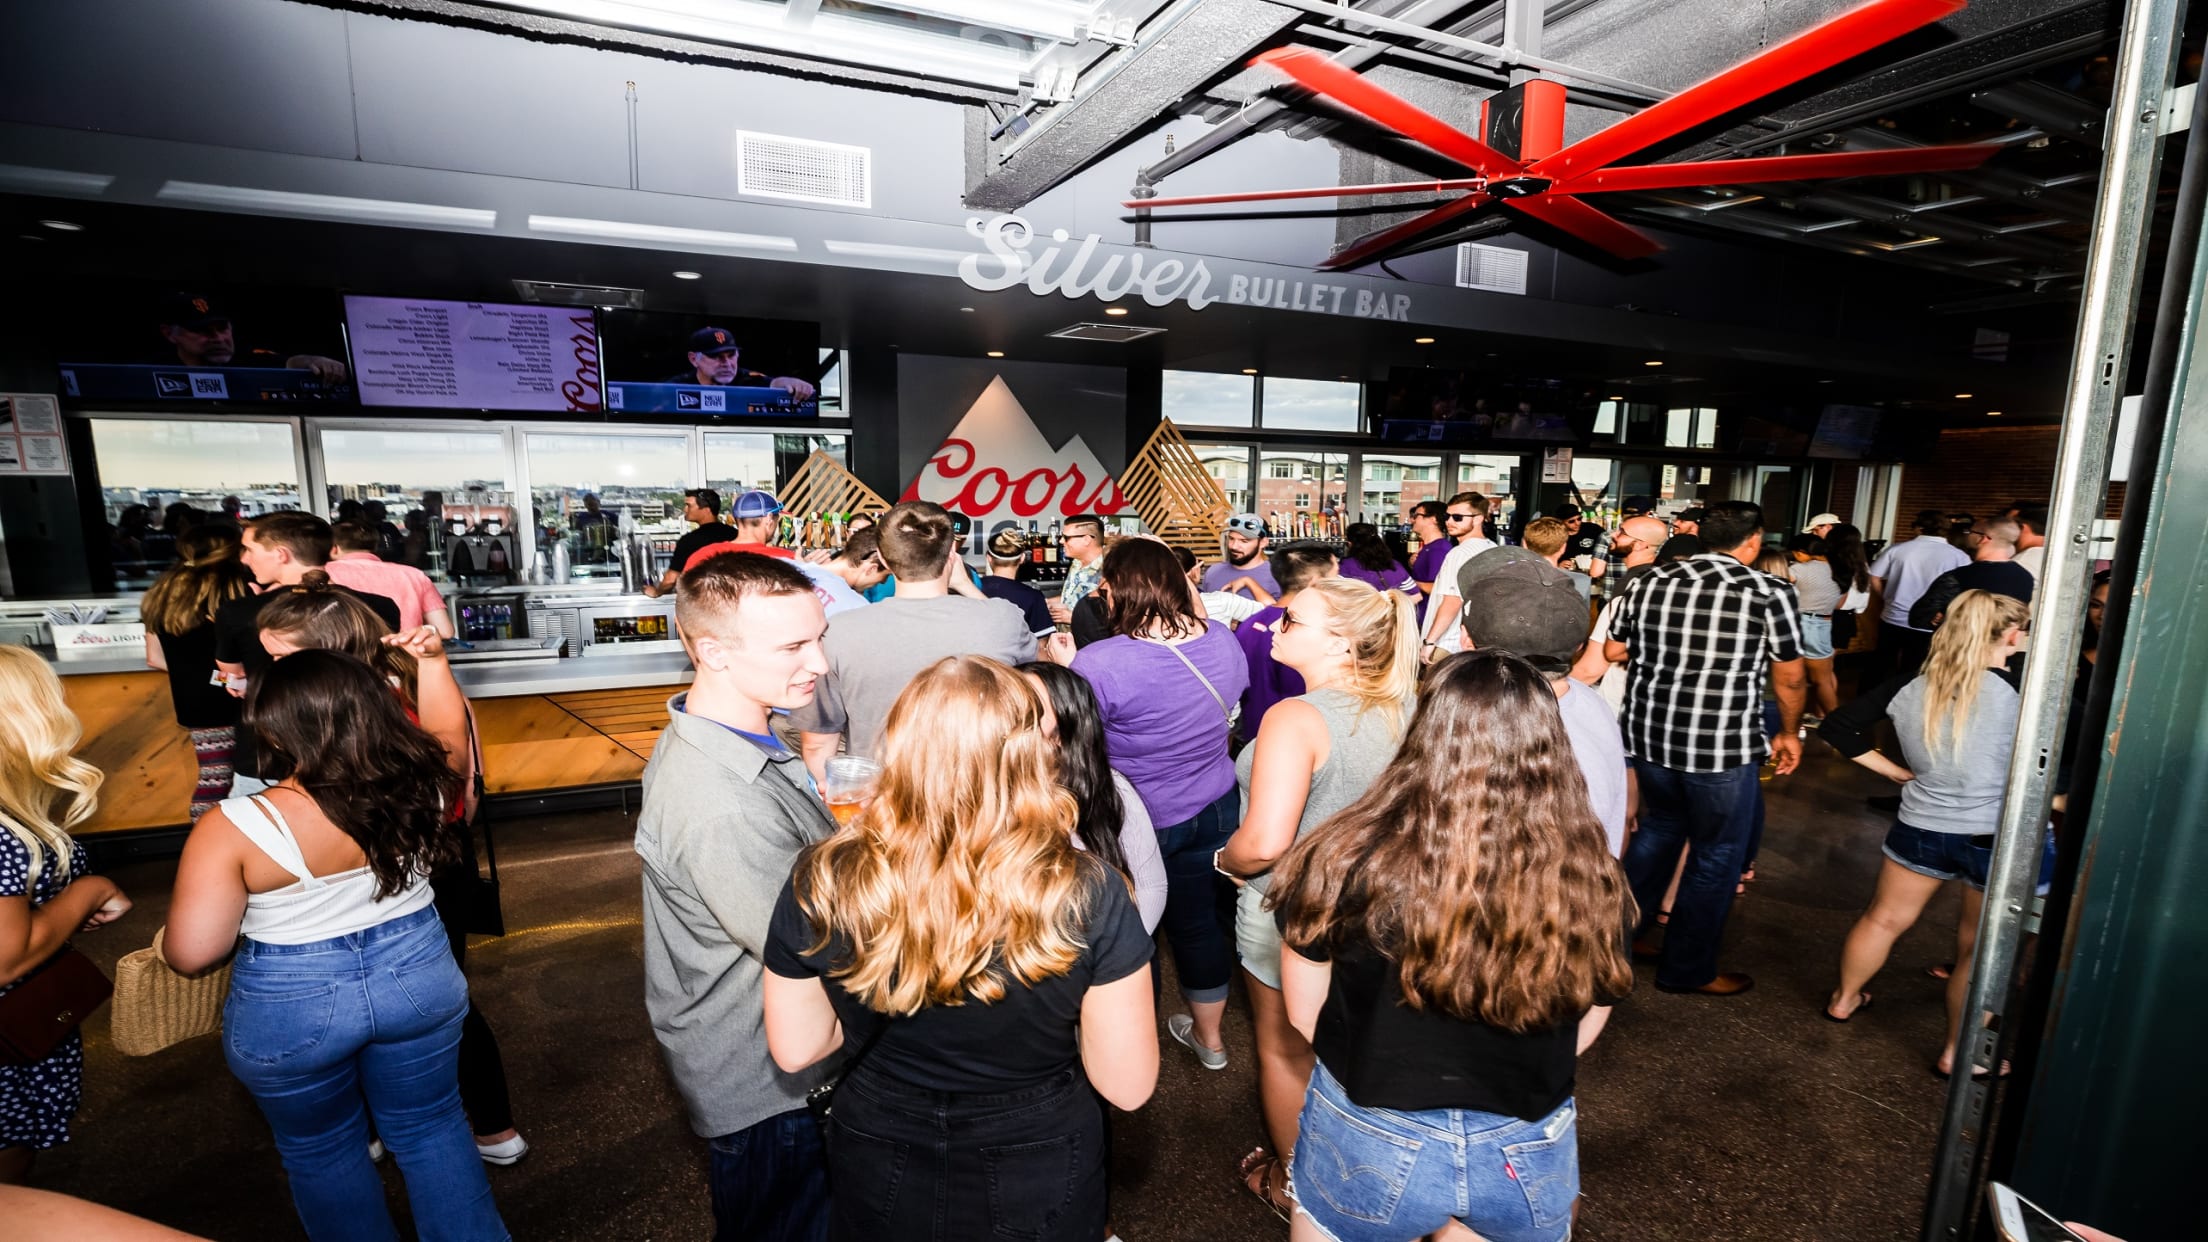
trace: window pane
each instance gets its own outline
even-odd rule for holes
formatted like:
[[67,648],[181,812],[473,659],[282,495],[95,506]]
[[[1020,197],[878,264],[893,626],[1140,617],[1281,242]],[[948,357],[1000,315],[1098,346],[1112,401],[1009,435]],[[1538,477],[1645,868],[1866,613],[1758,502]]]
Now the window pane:
[[1168,370],[1163,373],[1162,412],[1177,424],[1243,428],[1251,427],[1253,423],[1255,380],[1253,376]]
[[450,432],[438,430],[376,430],[325,428],[320,431],[328,505],[333,521],[360,520],[381,532],[378,551],[386,559],[412,565],[441,580],[445,575],[442,540],[434,536],[453,519],[464,519],[473,528],[495,520],[502,532],[517,530],[503,436],[493,432]]
[[682,497],[688,471],[688,440],[670,436],[532,434],[526,437],[534,521],[541,556],[550,557],[555,543],[566,543],[572,578],[619,577],[615,548],[623,531],[642,529],[676,534],[682,527]]
[[1350,522],[1346,454],[1306,450],[1278,450],[1262,453],[1263,474],[1254,511],[1262,516],[1275,535],[1292,538],[1321,534],[1330,524]]
[[1694,430],[1692,442],[1694,447],[1710,448],[1715,446],[1716,438],[1717,411],[1713,408],[1698,407],[1695,411]]
[[1362,458],[1363,478],[1353,520],[1373,522],[1384,527],[1406,522],[1411,507],[1419,502],[1441,498],[1442,473],[1439,456],[1380,454],[1368,452]]
[[1246,446],[1193,444],[1192,448],[1208,473],[1218,482],[1226,495],[1228,505],[1236,513],[1252,511],[1249,474],[1250,451]]
[[180,506],[206,513],[250,517],[273,510],[302,508],[292,426],[284,423],[94,419],[90,423],[103,502],[113,530],[111,541],[119,588],[144,587],[174,558],[174,536],[191,523],[191,515],[178,508],[173,520],[163,511]]
[[755,489],[778,493],[817,448],[848,469],[847,436],[839,434],[741,433],[708,432],[704,436],[706,485],[720,492],[725,510],[741,492]]
[[1515,471],[1520,468],[1522,459],[1513,454],[1462,454],[1458,457],[1456,491],[1473,491],[1489,496],[1491,505],[1489,532],[1514,531],[1516,527]]
[[1682,447],[1688,445],[1691,438],[1691,425],[1693,410],[1685,408],[1667,409],[1665,426],[1664,443],[1667,447]]
[[827,364],[816,386],[818,409],[821,417],[842,417],[847,413],[843,401],[841,367],[841,349],[823,348],[819,351],[821,363]]
[[1358,431],[1360,425],[1361,385],[1351,382],[1267,378],[1263,391],[1262,427],[1274,430]]

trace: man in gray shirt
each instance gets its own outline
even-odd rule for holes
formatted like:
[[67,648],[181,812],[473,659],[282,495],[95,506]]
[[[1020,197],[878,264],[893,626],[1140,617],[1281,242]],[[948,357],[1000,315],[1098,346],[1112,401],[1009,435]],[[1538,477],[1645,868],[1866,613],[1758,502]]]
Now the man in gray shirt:
[[711,557],[682,575],[677,590],[677,623],[697,674],[691,687],[670,702],[670,720],[643,774],[643,800],[635,846],[643,862],[643,932],[647,1010],[695,1132],[709,1140],[711,1200],[718,1239],[824,1242],[829,1204],[822,1138],[805,1104],[806,1093],[834,1067],[828,1063],[785,1075],[770,1060],[763,1028],[763,950],[773,909],[799,851],[835,829],[802,764],[770,731],[769,712],[810,704],[827,665],[820,646],[827,620],[810,581],[791,562],[743,552]]
[[790,722],[801,732],[805,764],[817,781],[844,738],[851,754],[872,757],[895,700],[918,673],[944,657],[979,654],[1014,666],[1035,658],[1037,642],[1018,606],[1005,601],[953,593],[950,576],[966,572],[955,552],[955,535],[950,516],[939,504],[910,500],[895,506],[880,520],[880,555],[896,578],[895,593],[890,599],[836,616],[823,645],[829,670],[809,703],[793,712]]

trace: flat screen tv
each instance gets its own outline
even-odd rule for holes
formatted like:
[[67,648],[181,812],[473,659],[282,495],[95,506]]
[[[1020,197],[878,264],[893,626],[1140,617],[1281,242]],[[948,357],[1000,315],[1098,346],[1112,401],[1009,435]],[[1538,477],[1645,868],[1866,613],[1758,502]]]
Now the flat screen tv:
[[1571,395],[1558,380],[1496,376],[1446,368],[1392,368],[1381,402],[1382,438],[1394,442],[1427,442],[1458,445],[1544,443],[1575,443],[1584,436],[1593,411],[1573,411]]
[[600,316],[608,412],[682,415],[708,420],[734,416],[817,417],[820,412],[824,373],[832,361],[822,360],[816,323],[738,318],[720,315],[606,310]]
[[1832,404],[1823,407],[1807,450],[1808,457],[1860,460],[1871,457],[1878,440],[1880,412],[1876,407]]
[[602,408],[595,312],[587,308],[348,295],[344,300],[346,324],[362,405],[377,407],[456,409],[517,412],[597,412]]
[[172,287],[143,284],[78,288],[41,312],[58,327],[60,391],[69,402],[95,401],[309,405],[351,403],[356,397],[334,296],[322,291],[267,288]]

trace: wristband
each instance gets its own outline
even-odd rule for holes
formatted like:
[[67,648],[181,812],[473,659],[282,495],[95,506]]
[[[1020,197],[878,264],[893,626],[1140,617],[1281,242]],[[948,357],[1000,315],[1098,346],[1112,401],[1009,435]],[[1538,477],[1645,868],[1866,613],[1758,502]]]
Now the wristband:
[[1241,876],[1224,868],[1220,862],[1226,847],[1222,846],[1213,853],[1212,865],[1215,872],[1232,880],[1241,880]]

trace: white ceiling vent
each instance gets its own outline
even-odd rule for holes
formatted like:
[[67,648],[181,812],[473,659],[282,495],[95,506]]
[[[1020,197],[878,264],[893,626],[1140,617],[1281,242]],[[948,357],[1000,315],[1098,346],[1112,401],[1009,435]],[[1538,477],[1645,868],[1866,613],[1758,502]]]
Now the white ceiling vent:
[[871,152],[869,148],[739,130],[735,139],[739,194],[868,209],[872,208]]
[[1099,323],[1077,323],[1046,335],[1055,338],[1111,343],[1125,343],[1164,332],[1164,328],[1143,326]]
[[1511,248],[1466,242],[1457,246],[1456,283],[1458,287],[1518,295],[1526,294],[1528,253]]

